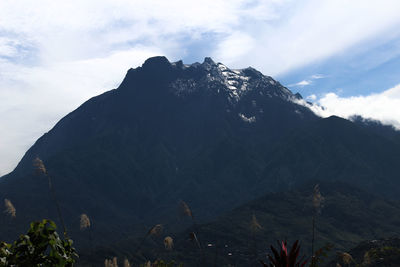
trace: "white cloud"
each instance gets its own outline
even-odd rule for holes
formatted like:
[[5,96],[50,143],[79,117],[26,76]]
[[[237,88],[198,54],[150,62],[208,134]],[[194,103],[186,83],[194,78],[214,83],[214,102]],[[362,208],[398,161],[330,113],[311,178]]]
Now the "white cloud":
[[294,84],[289,85],[289,87],[294,87],[296,86],[303,87],[311,84],[313,82],[310,80],[303,80],[299,82]]
[[308,96],[305,98],[312,101],[315,101],[317,98],[318,97],[314,94],[312,94]]
[[238,58],[252,50],[256,42],[252,37],[244,33],[240,32],[234,32],[222,40],[217,46],[217,50],[213,52],[216,58],[221,59],[221,61],[228,65],[235,61]]
[[151,56],[163,54],[161,50],[154,48],[135,47],[131,49],[113,53],[107,57],[76,61],[55,63],[44,67],[22,67],[8,62],[0,61],[0,69],[8,70],[0,74],[0,99],[1,103],[0,108],[0,137],[0,174],[4,174],[13,168],[24,153],[34,141],[47,131],[60,119],[92,96],[117,87],[130,67],[135,67],[142,64],[144,60]]
[[371,118],[380,121],[385,124],[389,124],[394,126],[398,129],[400,129],[400,109],[398,108],[400,105],[400,84],[381,93],[372,94],[365,96],[339,97],[336,93],[328,93],[316,101],[318,105],[309,106],[303,100],[301,104],[308,106],[317,114],[323,117],[327,117],[332,115],[336,115],[347,119],[353,115],[360,115],[366,118]]
[[267,21],[258,23],[255,27],[245,29],[247,34],[251,34],[257,41],[257,45],[249,52],[237,58],[233,64],[240,65],[251,65],[261,70],[268,75],[278,75],[288,71],[341,53],[350,48],[358,49],[362,42],[374,43],[387,41],[400,36],[400,17],[398,13],[400,2],[396,0],[371,1],[357,0],[352,1],[342,0],[321,1],[317,0],[306,0],[304,1],[288,1],[283,7],[285,13],[279,13],[280,18],[271,23]]
[[321,79],[326,78],[326,76],[321,74],[315,74],[311,76],[311,79]]
[[235,0],[230,1],[218,0],[191,1],[177,0],[172,1],[156,0],[149,1],[129,0],[92,0],[80,1],[76,0],[66,1],[39,0],[34,2],[27,0],[21,0],[17,2],[10,0],[1,0],[0,5],[0,31],[17,35],[25,42],[31,43],[38,47],[40,59],[46,62],[51,62],[55,60],[66,60],[86,58],[97,56],[102,53],[107,53],[115,47],[128,47],[134,42],[164,46],[166,40],[175,42],[185,34],[192,36],[204,33],[230,34],[248,16],[266,19],[273,16],[272,11],[276,1],[257,1]]
[[0,37],[0,56],[11,57],[16,55],[17,51],[16,47],[14,47],[18,44],[13,40],[8,38]]
[[319,74],[315,74],[310,76],[310,79],[304,80],[301,81],[294,84],[291,84],[287,86],[289,87],[302,87],[310,85],[313,83],[313,80],[321,79],[326,77],[325,75]]
[[[235,30],[248,16],[262,20],[274,18],[274,7],[281,1],[214,0],[194,1],[176,0],[172,1],[156,0],[149,1],[129,0],[108,0],[64,1],[42,0],[35,1],[25,0],[1,0],[0,5],[0,122],[2,126],[0,130],[0,172],[4,173],[11,170],[33,142],[63,116],[75,108],[90,97],[115,87],[122,79],[127,69],[139,65],[148,57],[163,54],[174,60],[179,59],[183,53],[188,53],[185,41],[199,39],[204,34],[211,34],[234,44],[230,50],[225,50],[225,55],[239,54],[252,43],[252,38],[241,31]],[[217,41],[212,47],[218,47]]]

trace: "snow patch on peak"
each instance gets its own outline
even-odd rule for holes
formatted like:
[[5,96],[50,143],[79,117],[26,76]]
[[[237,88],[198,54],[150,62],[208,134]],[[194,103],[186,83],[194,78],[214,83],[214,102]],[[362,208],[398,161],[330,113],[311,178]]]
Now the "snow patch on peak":
[[187,93],[195,91],[197,86],[200,88],[207,88],[211,90],[215,90],[215,93],[225,92],[228,96],[229,101],[233,104],[239,102],[241,98],[251,90],[255,90],[259,92],[259,94],[268,97],[278,97],[290,101],[293,95],[291,91],[286,88],[269,76],[264,75],[255,69],[250,67],[243,69],[230,69],[222,63],[215,63],[210,57],[206,57],[203,63],[195,63],[187,65],[180,61],[172,63],[172,65],[180,68],[185,71],[189,70],[199,74],[195,79],[194,75],[191,80],[183,81],[188,78],[179,78],[171,84],[174,92],[179,95],[184,95]]
[[217,64],[217,65],[219,69],[223,72],[228,70],[228,69],[224,64],[220,63]]
[[220,72],[223,79],[223,82],[228,89],[230,90],[230,94],[233,99],[237,101],[239,100],[240,96],[244,94],[248,89],[248,82],[250,78],[246,76],[245,76],[243,72],[239,70],[232,70],[228,68],[223,64],[218,62],[217,67]]
[[238,114],[238,115],[243,121],[248,123],[252,123],[256,122],[256,117],[254,116],[248,117],[241,113]]

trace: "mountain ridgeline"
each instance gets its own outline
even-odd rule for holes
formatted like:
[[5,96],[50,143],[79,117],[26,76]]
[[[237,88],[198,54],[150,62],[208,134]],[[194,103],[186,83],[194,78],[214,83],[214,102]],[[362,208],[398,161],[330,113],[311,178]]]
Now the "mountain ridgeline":
[[117,240],[127,236],[139,236],[151,225],[162,223],[172,230],[183,229],[176,212],[179,201],[183,200],[190,204],[200,222],[212,220],[218,215],[271,192],[288,191],[310,180],[342,181],[372,193],[397,199],[400,194],[400,142],[399,133],[391,129],[381,134],[378,126],[352,122],[336,117],[320,118],[296,101],[299,97],[273,79],[252,68],[232,70],[207,58],[201,63],[187,65],[179,61],[171,64],[165,57],[152,57],[137,69],[130,69],[119,87],[89,100],[61,120],[28,150],[14,171],[0,179],[0,197],[11,199],[19,212],[16,222],[2,220],[0,239],[8,239],[23,231],[30,220],[56,217],[46,180],[34,174],[32,163],[37,156],[43,160],[50,175],[70,233],[80,246],[88,245],[79,230],[79,215],[84,212],[92,218],[95,242],[100,244]]

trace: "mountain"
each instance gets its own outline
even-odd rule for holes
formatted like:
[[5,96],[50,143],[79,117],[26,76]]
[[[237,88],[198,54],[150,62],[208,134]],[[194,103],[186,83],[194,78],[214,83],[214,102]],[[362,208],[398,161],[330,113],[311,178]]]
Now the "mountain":
[[383,124],[379,121],[376,120],[363,118],[363,117],[358,115],[354,115],[349,118],[351,121],[360,126],[369,130],[370,131],[374,132],[374,133],[389,139],[395,142],[400,143],[400,131],[396,130],[393,125],[387,125]]
[[386,136],[346,120],[335,117],[324,119],[318,117],[307,108],[296,103],[301,96],[293,93],[272,78],[252,68],[233,70],[207,57],[204,62],[187,65],[179,61],[171,64],[164,56],[147,59],[141,67],[130,69],[119,87],[91,99],[59,121],[51,130],[36,141],[23,157],[14,171],[0,179],[0,197],[10,199],[17,209],[17,220],[1,220],[0,239],[9,240],[24,231],[30,221],[47,217],[55,219],[57,212],[45,177],[34,174],[32,162],[37,156],[43,160],[48,171],[70,235],[76,240],[77,247],[90,246],[88,238],[79,231],[79,215],[86,212],[92,220],[94,243],[105,244],[131,236],[142,236],[152,224],[162,223],[171,231],[181,230],[190,223],[180,224],[176,214],[179,201],[184,200],[195,210],[199,222],[210,221],[219,215],[269,192],[283,191],[298,186],[311,179],[328,180],[343,180],[377,194],[398,198],[400,188],[397,176],[399,172],[400,145]]
[[345,181],[371,192],[398,199],[400,182],[398,178],[400,171],[400,167],[397,163],[400,159],[400,147],[398,142],[365,126],[361,126],[341,118],[333,116],[313,123],[305,127],[299,128],[290,134],[278,144],[272,154],[271,161],[266,165],[262,183],[266,187],[270,187],[280,190],[298,185],[309,179],[335,181]]
[[121,238],[128,232],[143,231],[143,227],[161,221],[175,220],[174,212],[180,200],[185,200],[198,210],[199,218],[210,218],[242,202],[252,198],[268,158],[268,152],[277,140],[306,121],[319,120],[310,110],[291,101],[294,96],[291,92],[276,81],[252,68],[233,70],[208,58],[201,64],[184,65],[181,61],[172,64],[164,57],[155,57],[147,60],[141,67],[130,69],[119,87],[91,99],[59,121],[49,132],[45,134],[29,149],[13,172],[1,178],[0,187],[0,197],[11,199],[18,210],[18,219],[12,230],[1,233],[1,238],[11,238],[18,232],[22,232],[30,220],[49,216],[53,218],[56,213],[48,188],[46,179],[34,175],[32,162],[37,156],[43,160],[52,179],[68,228],[79,239],[79,214],[86,213],[91,217],[99,233],[99,242]]

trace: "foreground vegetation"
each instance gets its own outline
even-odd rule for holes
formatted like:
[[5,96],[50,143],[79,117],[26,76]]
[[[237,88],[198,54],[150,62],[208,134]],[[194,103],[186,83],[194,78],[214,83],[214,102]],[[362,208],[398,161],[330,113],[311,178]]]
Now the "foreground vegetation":
[[[299,241],[295,241],[291,246],[286,241],[278,242],[277,247],[271,246],[271,253],[267,255],[267,261],[259,260],[257,265],[250,266],[271,267],[308,267],[327,266],[332,267],[351,266],[355,267],[390,266],[397,266],[400,261],[400,239],[393,239],[389,240],[376,240],[368,242],[364,242],[350,252],[338,252],[336,259],[323,266],[323,260],[326,259],[327,253],[333,246],[328,246],[318,249],[312,257],[305,257],[301,252]],[[66,237],[61,238],[56,231],[56,225],[52,220],[44,220],[36,222],[32,222],[26,235],[21,235],[17,240],[10,244],[3,242],[0,243],[0,267],[22,266],[43,267],[73,267],[78,256],[73,246],[72,240]],[[104,267],[118,267],[120,263],[124,267],[180,267],[187,266],[182,263],[178,264],[172,261],[167,262],[159,259],[152,262],[151,261],[138,265],[132,265],[126,257],[121,263],[115,256],[111,259],[104,259]],[[170,239],[165,239],[165,249],[170,250],[172,246]],[[159,231],[159,227],[153,227],[148,235],[154,234],[154,231]],[[216,264],[208,265],[197,264],[199,266],[222,266]],[[199,258],[197,263],[201,263],[204,260]],[[235,266],[233,265],[223,265],[226,266]]]
[[[224,250],[218,241],[225,243],[224,234],[227,230],[219,229],[207,232],[213,236],[207,236],[204,228],[199,226],[192,210],[187,203],[181,201],[180,206],[182,215],[189,218],[192,225],[186,233],[191,247],[179,242],[176,251],[174,240],[170,235],[162,238],[164,225],[157,224],[150,228],[133,248],[125,247],[124,251],[131,250],[132,254],[123,256],[123,261],[119,260],[116,255],[111,257],[94,251],[91,220],[87,214],[80,214],[80,230],[88,232],[87,236],[91,247],[87,260],[88,266],[92,266],[95,261],[97,267],[100,260],[105,267],[117,267],[119,263],[126,267],[134,266],[153,267],[180,267],[185,265],[175,263],[174,259],[189,265],[206,266],[236,266],[241,264],[246,266],[291,267],[313,267],[322,266],[333,246],[329,244],[321,246],[318,228],[328,228],[320,218],[320,214],[326,200],[320,191],[319,185],[315,185],[310,199],[302,193],[290,192],[272,199],[272,206],[268,206],[264,200],[261,204],[256,201],[251,202],[250,207],[244,207],[245,214],[239,209],[234,210],[233,214],[242,218],[247,216],[249,220],[244,227],[243,231],[239,228],[234,229],[237,244],[242,244],[241,250],[236,250],[235,257],[241,257],[241,261],[234,262],[226,261],[226,257],[233,258],[232,249]],[[52,179],[42,161],[37,158],[34,162],[37,173],[47,179],[49,188],[63,232],[62,238],[56,231],[56,225],[53,221],[46,219],[31,223],[27,234],[21,236],[15,241],[10,243],[0,242],[0,267],[13,266],[72,266],[76,263],[78,256],[71,240],[68,236],[60,206],[52,183]],[[298,225],[307,221],[311,224],[311,234],[305,234],[303,238],[309,242],[309,248],[300,252],[301,244],[297,240],[291,246],[285,241],[278,242],[278,247],[270,246],[271,253],[267,255],[265,250],[260,248],[268,247],[268,241],[263,240],[262,234],[266,230],[256,217],[255,212],[263,218],[263,222],[268,221],[263,215],[269,216],[275,212],[283,213],[290,219],[291,224],[280,221],[281,225],[285,225],[290,229],[296,229]],[[400,244],[386,243],[379,246],[369,246],[350,253],[344,252],[337,252],[337,257],[327,265],[330,266],[379,266],[382,262],[397,264],[400,260]],[[5,199],[4,203],[6,212],[10,220],[15,220],[17,211],[10,199]],[[296,209],[299,202],[308,203],[306,215],[313,220],[301,220],[300,213],[304,216],[304,208],[299,214],[292,214],[291,210]],[[384,208],[393,211],[397,207],[382,201],[372,204],[380,209]],[[361,192],[350,188],[352,197],[356,194],[358,198],[369,198]],[[235,217],[228,217],[223,226],[235,226]],[[283,209],[278,198],[288,200],[289,206]],[[335,204],[348,193],[339,193],[334,199]],[[349,207],[350,212],[359,211],[364,212],[364,207],[357,206],[357,208]],[[161,240],[163,244],[163,251],[150,247],[159,245]],[[188,249],[194,252],[192,258],[188,257]],[[272,233],[282,235],[279,231],[269,229]],[[311,256],[306,257],[304,251],[311,251]],[[215,238],[213,243],[205,242],[211,238]],[[263,209],[268,211],[268,215],[261,213]],[[362,227],[362,223],[356,223],[358,228]],[[343,203],[354,203],[353,199]],[[328,197],[328,208],[334,209],[329,203]],[[295,236],[292,232],[287,232],[291,236]],[[243,232],[245,237],[239,238]],[[336,186],[343,186],[335,183]],[[246,212],[251,211],[251,215]],[[352,254],[356,255],[353,259]]]
[[44,219],[43,221],[37,222],[32,222],[26,235],[22,235],[14,242],[9,244],[5,242],[0,242],[0,266],[28,266],[37,267],[41,266],[45,267],[62,266],[69,267],[73,265],[78,256],[73,246],[72,240],[66,237],[62,240],[56,231],[56,226],[53,221]]
[[[72,240],[67,237],[65,232],[62,239],[56,231],[56,224],[50,220],[45,219],[37,222],[32,222],[26,235],[21,235],[17,240],[11,243],[0,242],[0,267],[18,266],[49,267],[53,266],[58,267],[72,267],[78,258]],[[326,266],[333,266],[331,267],[346,266],[355,266],[359,267],[376,266],[396,266],[400,260],[400,238],[388,241],[377,241],[367,242],[362,244],[349,253],[343,252],[337,253],[337,258]],[[297,240],[290,246],[286,241],[282,241],[275,247],[271,246],[271,253],[267,255],[266,261],[259,259],[254,255],[254,262],[259,262],[253,266],[276,267],[311,267],[324,266],[323,264],[328,252],[332,249],[331,245],[326,246],[316,250],[312,257],[305,257],[300,250],[300,244]],[[137,266],[144,267],[181,267],[186,266],[183,263],[177,264],[173,261],[164,261],[159,259],[152,262],[148,261],[142,264],[132,265],[126,257],[121,263],[115,256],[111,259],[104,259],[104,267],[118,267],[120,263],[125,267]],[[201,252],[200,256],[197,260],[198,266],[235,266],[233,265],[217,265],[216,257],[213,265],[204,258],[210,254],[204,253],[203,248],[196,234],[192,232],[191,237],[192,241],[197,245],[197,249]],[[143,241],[148,238],[160,235],[163,229],[161,225],[155,225],[145,235]],[[16,210],[10,200],[5,200],[6,212],[11,218],[15,218],[16,214]],[[91,224],[87,215],[81,215],[81,230],[87,230]],[[166,251],[172,251],[174,246],[172,237],[169,236],[164,239],[164,246]],[[250,227],[254,233],[262,227],[258,222],[255,216],[253,216]],[[186,204],[184,206],[187,216],[194,216]],[[142,248],[137,247],[138,251]],[[351,254],[355,255],[354,259]]]
[[[279,267],[303,267],[332,266],[332,267],[345,266],[365,267],[370,266],[397,266],[400,261],[400,239],[364,242],[350,252],[338,252],[336,258],[325,266],[323,261],[327,259],[327,254],[333,247],[329,245],[316,250],[312,257],[306,257],[301,250],[300,241],[296,241],[291,245],[285,241],[279,242],[276,247],[271,246],[271,253],[267,255],[266,260],[255,258],[256,265],[250,266]],[[50,220],[45,219],[37,222],[32,222],[28,231],[25,235],[21,235],[17,240],[11,243],[0,242],[0,266],[5,267],[18,266],[49,267],[53,266],[58,267],[73,267],[78,257],[72,241],[65,234],[62,239],[56,231],[56,224]],[[104,267],[116,267],[120,266],[129,267],[137,266],[144,267],[180,267],[187,266],[182,263],[178,264],[173,261],[164,261],[159,259],[152,262],[148,261],[142,264],[131,265],[130,261],[126,258],[122,261],[118,260],[116,256],[112,258],[104,260]],[[213,265],[203,257],[210,256],[210,254],[203,253],[203,248],[200,241],[194,232],[191,236],[193,242],[197,244],[197,248],[200,252],[200,256],[197,260],[199,266],[236,266],[234,265],[219,265],[215,260]],[[144,237],[145,239],[160,235],[162,231],[162,225],[156,225],[148,231]],[[5,201],[6,211],[10,217],[15,218],[16,211],[11,202],[10,200]],[[172,251],[174,246],[172,237],[167,236],[164,240],[164,246],[166,251]],[[90,228],[90,220],[86,215],[81,217],[81,226],[83,230]],[[254,216],[251,221],[254,232],[261,227]],[[140,246],[136,249],[140,250]]]

